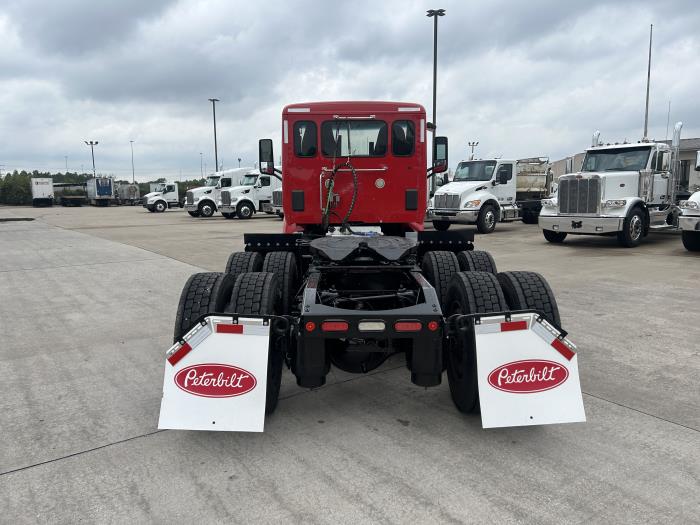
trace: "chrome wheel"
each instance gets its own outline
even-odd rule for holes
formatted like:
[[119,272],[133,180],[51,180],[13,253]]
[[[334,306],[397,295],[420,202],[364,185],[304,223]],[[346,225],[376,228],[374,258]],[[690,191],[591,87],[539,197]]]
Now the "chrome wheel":
[[486,212],[485,217],[485,222],[488,228],[490,229],[494,226],[495,222],[495,213],[490,210]]
[[642,235],[643,226],[642,219],[637,213],[631,217],[629,224],[629,233],[631,240],[636,241],[640,239]]

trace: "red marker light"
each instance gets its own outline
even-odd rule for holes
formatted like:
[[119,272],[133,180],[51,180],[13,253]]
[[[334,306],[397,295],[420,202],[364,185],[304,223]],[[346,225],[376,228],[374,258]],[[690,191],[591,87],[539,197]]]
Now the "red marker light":
[[305,328],[307,332],[311,332],[315,330],[316,326],[314,322],[310,321],[309,321],[305,324]]
[[428,324],[428,329],[431,331],[435,331],[439,329],[439,323],[436,321],[430,321]]
[[416,332],[421,330],[422,326],[421,322],[415,321],[397,321],[394,326],[395,330],[399,332]]
[[348,330],[349,326],[348,322],[342,321],[324,321],[321,325],[321,330],[328,332],[343,332]]

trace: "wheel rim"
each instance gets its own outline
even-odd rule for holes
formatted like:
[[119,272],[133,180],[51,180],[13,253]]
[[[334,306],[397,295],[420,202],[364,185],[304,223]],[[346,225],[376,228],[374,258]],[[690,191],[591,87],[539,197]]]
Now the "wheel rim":
[[249,207],[247,206],[243,206],[241,209],[241,215],[246,218],[247,218],[251,215],[251,211]]
[[162,203],[158,203],[156,207],[159,212],[160,212],[164,211],[164,207]]
[[493,211],[489,210],[485,213],[485,225],[486,225],[488,229],[490,229],[494,226],[495,222],[495,215]]
[[211,207],[207,205],[206,205],[202,207],[202,214],[206,216],[209,216],[211,213]]
[[630,221],[629,230],[630,238],[634,241],[638,240],[641,236],[642,228],[642,221],[640,215],[634,214]]

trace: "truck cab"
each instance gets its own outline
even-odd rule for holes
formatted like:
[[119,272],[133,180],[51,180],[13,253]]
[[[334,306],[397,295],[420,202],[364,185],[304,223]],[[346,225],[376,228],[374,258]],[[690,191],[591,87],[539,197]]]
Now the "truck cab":
[[235,186],[240,185],[245,174],[254,168],[246,167],[220,171],[206,178],[205,186],[188,190],[186,194],[185,208],[190,215],[194,217],[210,217],[219,209],[222,189],[226,189]]
[[219,209],[224,217],[230,219],[237,217],[241,219],[249,219],[257,212],[265,211],[271,208],[273,191],[281,188],[282,182],[276,175],[262,174],[257,170],[250,170],[243,178],[240,184],[221,191]]
[[587,148],[581,172],[561,176],[558,181],[558,192],[553,198],[544,200],[538,223],[547,241],[557,243],[562,242],[568,234],[616,235],[621,246],[628,247],[637,246],[650,230],[677,227],[680,212],[676,198],[677,185],[676,174],[681,123],[677,123],[672,146],[664,143],[645,142],[597,145],[597,133],[592,147]]
[[170,208],[180,207],[178,184],[172,183],[159,183],[155,186],[154,190],[145,195],[142,200],[144,209],[145,207],[150,212],[163,212]]
[[428,219],[432,219],[434,227],[441,231],[447,230],[452,223],[467,224],[475,224],[480,233],[491,233],[499,222],[522,220],[527,223],[536,223],[540,207],[539,199],[548,194],[548,159],[543,157],[539,158],[517,160],[499,159],[464,160],[458,164],[452,180],[438,189],[430,202],[427,213]]

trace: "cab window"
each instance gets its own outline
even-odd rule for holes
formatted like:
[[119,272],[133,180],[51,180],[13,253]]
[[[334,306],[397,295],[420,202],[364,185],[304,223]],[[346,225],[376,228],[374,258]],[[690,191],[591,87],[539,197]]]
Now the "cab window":
[[227,187],[231,187],[231,179],[229,178],[222,178],[221,181],[221,187],[223,188]]
[[387,122],[376,120],[338,120],[323,122],[321,130],[323,155],[329,157],[381,157],[387,154],[388,141]]
[[165,189],[166,194],[167,193],[174,192],[175,190],[175,186],[173,185],[167,185]]
[[413,154],[415,139],[415,129],[413,121],[405,120],[395,121],[392,125],[392,153],[396,156],[408,156]]
[[513,175],[512,170],[513,172],[513,168],[512,164],[504,164],[499,167],[498,172],[496,176],[496,180],[500,180],[501,177],[505,172],[506,176],[506,180],[510,181],[511,180]]
[[311,121],[296,121],[293,129],[294,141],[294,146],[295,154],[299,157],[315,157],[317,150],[317,131],[316,124]]
[[270,179],[269,177],[261,176],[259,179],[261,187],[270,186]]

